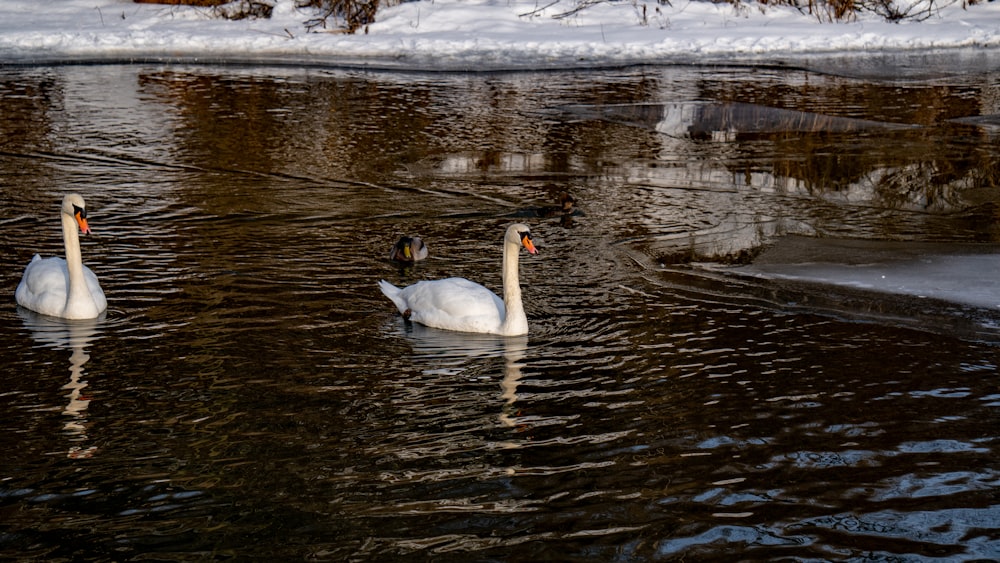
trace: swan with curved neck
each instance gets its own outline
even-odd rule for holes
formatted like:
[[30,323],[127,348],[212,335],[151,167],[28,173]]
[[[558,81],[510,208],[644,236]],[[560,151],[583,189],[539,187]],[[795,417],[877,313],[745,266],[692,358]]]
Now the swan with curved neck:
[[531,239],[529,226],[522,224],[514,224],[507,228],[504,239],[502,268],[503,298],[481,285],[464,278],[450,278],[437,280],[421,281],[401,289],[384,280],[379,281],[380,289],[396,306],[402,315],[409,320],[431,327],[456,331],[493,334],[505,336],[520,336],[528,333],[528,324],[522,301],[518,270],[519,250],[522,246],[532,254],[538,253]]
[[43,259],[36,254],[26,268],[15,293],[17,303],[26,308],[43,314],[66,319],[86,319],[95,318],[108,307],[106,298],[95,274],[83,264],[78,231],[87,234],[91,232],[87,222],[85,202],[79,194],[69,194],[64,197],[60,213],[66,259],[55,257]]

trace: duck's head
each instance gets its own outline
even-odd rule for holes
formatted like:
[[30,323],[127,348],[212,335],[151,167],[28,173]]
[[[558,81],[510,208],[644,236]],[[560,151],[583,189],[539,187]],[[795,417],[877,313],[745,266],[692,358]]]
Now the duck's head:
[[560,193],[559,200],[563,213],[572,213],[575,203],[575,198],[567,192],[564,191]]
[[401,262],[410,263],[426,258],[428,255],[428,249],[421,239],[417,237],[402,236],[395,244],[390,251],[390,260]]

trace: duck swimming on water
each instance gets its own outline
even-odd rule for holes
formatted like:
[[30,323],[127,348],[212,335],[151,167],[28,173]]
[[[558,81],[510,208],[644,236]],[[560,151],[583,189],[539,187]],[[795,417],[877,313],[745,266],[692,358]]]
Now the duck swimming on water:
[[561,191],[556,200],[559,205],[544,206],[523,208],[511,214],[510,216],[517,217],[535,217],[544,218],[563,217],[581,214],[579,210],[575,207],[576,199],[566,191]]
[[429,253],[427,247],[419,237],[410,237],[404,235],[394,244],[390,251],[389,259],[393,261],[412,264],[413,262],[425,259]]

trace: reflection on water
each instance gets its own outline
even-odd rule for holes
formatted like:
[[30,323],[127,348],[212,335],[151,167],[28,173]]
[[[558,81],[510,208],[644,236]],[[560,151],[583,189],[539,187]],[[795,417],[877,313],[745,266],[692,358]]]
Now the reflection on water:
[[[7,454],[0,480],[0,557],[25,560],[246,558],[331,561],[992,559],[997,552],[996,385],[1000,317],[991,305],[993,248],[1000,239],[1000,147],[990,117],[1000,114],[995,67],[912,67],[923,79],[880,78],[867,67],[810,59],[805,68],[643,67],[585,72],[454,74],[384,74],[329,69],[140,65],[23,67],[0,69],[0,191],[6,204],[0,239],[8,264],[26,264],[33,252],[59,253],[58,237],[45,236],[47,211],[68,187],[84,193],[100,228],[84,249],[109,298],[108,316],[89,325],[33,317],[12,303],[20,267],[0,272],[11,299],[1,310],[0,446]],[[530,223],[541,251],[520,272],[531,334],[521,339],[458,334],[407,324],[376,289],[378,278],[401,284],[451,276],[481,279],[497,291],[497,232],[516,217]],[[432,255],[407,269],[386,261],[386,250],[404,233],[421,235]],[[564,190],[576,198],[573,215],[538,213]],[[887,280],[902,272],[921,285],[915,294]],[[865,288],[844,273],[887,275]],[[949,300],[947,291],[982,297],[976,302]]]
[[[511,428],[518,427],[517,389],[522,377],[522,370],[528,350],[528,336],[504,337],[481,334],[466,334],[428,328],[416,323],[405,322],[399,333],[411,344],[415,360],[421,364],[426,364],[425,374],[443,373],[450,377],[475,377],[469,373],[473,363],[487,361],[492,358],[503,358],[502,378],[499,383],[501,391],[500,397],[503,401],[499,416],[500,423]],[[503,447],[519,447],[513,442],[505,442]]]
[[[525,356],[527,346],[526,337],[515,337],[511,339],[524,340],[517,342],[508,342],[504,351],[504,370],[501,385],[502,392],[501,397],[505,402],[500,418],[501,423],[510,427],[518,427],[518,412],[516,403],[518,399],[517,389],[522,377],[523,360]],[[509,447],[517,447],[516,444],[510,444]]]
[[106,313],[95,319],[72,320],[55,318],[39,314],[18,306],[17,313],[22,319],[24,328],[30,332],[32,338],[37,344],[60,351],[70,350],[70,379],[60,389],[68,391],[68,403],[62,411],[66,421],[62,428],[72,443],[67,452],[67,457],[74,459],[93,457],[98,447],[90,444],[86,411],[92,399],[83,391],[89,384],[83,377],[85,371],[84,366],[90,358],[85,349],[101,336],[101,327]]

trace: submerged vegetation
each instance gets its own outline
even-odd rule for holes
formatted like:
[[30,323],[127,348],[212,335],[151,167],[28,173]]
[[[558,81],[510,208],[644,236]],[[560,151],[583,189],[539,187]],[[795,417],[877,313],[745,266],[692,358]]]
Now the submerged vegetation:
[[[959,2],[964,6],[976,4],[984,0],[704,0],[716,3],[729,3],[739,10],[746,10],[756,6],[762,9],[769,6],[789,6],[813,15],[821,22],[850,20],[862,13],[875,14],[891,22],[910,20],[922,21],[931,17],[941,8]],[[310,31],[323,30],[334,30],[347,33],[354,33],[374,22],[379,9],[413,0],[296,0],[296,7],[310,11],[312,15],[304,24]],[[223,0],[134,0],[139,3],[179,4],[211,7],[219,16],[231,19],[262,18],[270,17],[275,0],[236,0],[230,3]],[[660,6],[671,7],[671,0],[552,0],[547,4],[540,4],[538,10],[525,15],[533,15],[548,9],[562,10],[550,16],[557,19],[567,18],[596,5],[608,3],[629,3],[635,7],[643,24],[648,24],[648,18],[653,17],[653,12],[662,13]]]

